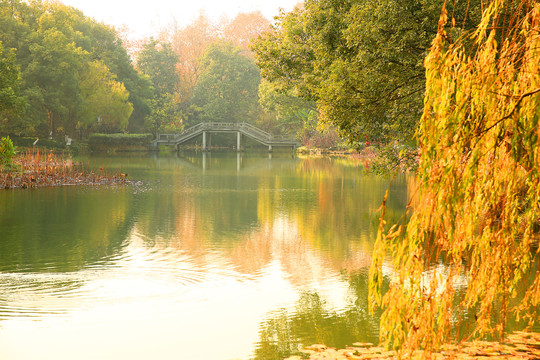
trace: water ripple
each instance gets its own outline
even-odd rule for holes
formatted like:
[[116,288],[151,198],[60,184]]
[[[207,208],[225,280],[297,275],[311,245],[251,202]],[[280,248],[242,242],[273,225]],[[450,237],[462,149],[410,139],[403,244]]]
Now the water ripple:
[[189,297],[189,293],[203,287],[216,288],[227,282],[235,281],[239,282],[248,281],[248,277],[237,272],[232,265],[227,263],[217,255],[208,254],[198,257],[190,257],[175,249],[162,249],[138,247],[128,247],[119,255],[106,261],[95,263],[79,271],[69,272],[19,272],[0,273],[0,320],[12,318],[17,316],[35,318],[46,315],[60,315],[76,309],[83,309],[98,305],[123,304],[151,299],[176,298],[180,301]]

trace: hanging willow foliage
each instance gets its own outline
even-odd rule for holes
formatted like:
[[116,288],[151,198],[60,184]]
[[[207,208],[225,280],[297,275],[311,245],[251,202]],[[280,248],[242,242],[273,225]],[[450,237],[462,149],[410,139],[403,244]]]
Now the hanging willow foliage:
[[[381,319],[381,338],[386,344],[405,349],[421,349],[432,350],[456,338],[456,332],[463,318],[474,319],[474,326],[467,335],[478,337],[503,335],[508,319],[514,317],[529,325],[538,319],[540,303],[539,249],[540,221],[540,7],[539,1],[492,0],[485,7],[481,24],[475,32],[453,43],[449,35],[456,29],[444,30],[448,15],[443,10],[439,32],[425,61],[427,80],[424,112],[417,135],[420,145],[419,189],[408,224],[396,224],[386,231],[383,213],[370,276],[370,296],[372,305],[380,306],[385,310]],[[384,267],[391,269],[391,287],[383,297],[381,290]]]

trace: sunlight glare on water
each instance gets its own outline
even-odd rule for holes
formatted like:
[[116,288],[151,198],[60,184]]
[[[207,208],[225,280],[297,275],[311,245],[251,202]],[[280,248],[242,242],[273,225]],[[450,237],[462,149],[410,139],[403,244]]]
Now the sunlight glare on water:
[[[324,335],[342,342],[376,340],[376,321],[366,316],[366,276],[376,223],[375,208],[389,183],[366,173],[355,163],[337,164],[328,159],[312,160],[246,157],[239,165],[237,156],[213,155],[202,168],[198,155],[181,158],[128,158],[90,159],[96,164],[106,160],[110,167],[121,166],[140,185],[123,188],[58,188],[1,193],[0,227],[5,235],[0,244],[0,359],[7,359],[150,359],[263,359],[286,355],[290,343],[292,347],[313,342],[312,319],[321,316]],[[406,201],[406,187],[398,181],[397,201],[389,206],[399,209]],[[347,330],[347,338],[339,337],[347,323],[358,324]]]

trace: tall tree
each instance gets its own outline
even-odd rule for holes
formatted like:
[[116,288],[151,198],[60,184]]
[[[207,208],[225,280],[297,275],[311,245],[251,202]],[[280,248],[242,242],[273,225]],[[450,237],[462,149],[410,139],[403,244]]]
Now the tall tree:
[[198,117],[201,121],[252,122],[256,119],[258,104],[258,88],[260,81],[260,74],[258,68],[252,60],[241,55],[241,49],[236,47],[230,42],[219,42],[210,46],[205,56],[201,59],[202,73],[201,78],[195,90],[193,101],[194,105],[199,109]]
[[170,43],[161,43],[151,38],[143,47],[142,51],[138,55],[137,63],[140,71],[149,77],[153,85],[155,94],[151,102],[151,113],[148,117],[145,126],[150,132],[171,132],[180,131],[183,127],[183,118],[178,94],[180,86],[178,73],[176,67],[178,59],[171,47]]
[[255,12],[238,14],[233,20],[222,25],[222,36],[224,40],[232,41],[234,45],[246,50],[246,56],[252,56],[250,51],[248,51],[252,39],[254,39],[261,34],[269,30],[271,23],[259,10]]
[[114,29],[106,25],[97,23],[90,19],[86,19],[86,21],[79,24],[77,29],[85,35],[84,41],[81,45],[85,51],[89,52],[91,60],[101,60],[125,87],[129,94],[129,100],[133,106],[133,111],[129,119],[128,130],[131,132],[140,132],[144,130],[145,119],[151,113],[150,104],[150,99],[154,96],[151,89],[152,83],[145,77],[140,75],[134,68],[132,61],[124,47],[121,40]]
[[31,60],[22,73],[30,103],[38,111],[36,115],[47,119],[42,128],[51,136],[57,136],[57,132],[64,133],[69,124],[69,120],[75,116],[81,104],[81,100],[78,79],[82,64],[82,54],[64,33],[54,28],[50,28],[34,33],[30,36],[31,45],[30,50]]
[[179,78],[177,72],[176,66],[178,59],[169,43],[158,42],[156,39],[151,39],[144,44],[142,50],[138,53],[137,60],[137,66],[142,73],[148,75],[153,85],[154,89],[157,94],[173,94],[178,90],[179,84]]
[[284,93],[290,91],[308,101],[316,101],[315,84],[312,84],[314,77],[314,66],[316,59],[313,49],[308,41],[311,36],[304,30],[304,24],[306,12],[303,7],[296,7],[291,13],[281,13],[270,32],[261,34],[253,43],[253,49],[256,61],[261,70],[261,76],[273,84],[276,91]]
[[199,60],[203,56],[210,45],[218,39],[218,33],[216,28],[205,15],[201,13],[199,17],[190,25],[180,30],[175,30],[169,35],[172,46],[178,58],[177,68],[179,73],[181,90],[180,95],[182,101],[188,101],[193,95],[193,91],[199,80],[202,72]]
[[15,51],[13,50],[6,54],[0,41],[0,132],[9,133],[13,133],[15,129],[21,125],[18,121],[15,123],[22,111],[25,104],[25,101],[20,92],[20,71],[15,58]]
[[86,65],[81,77],[80,86],[81,90],[81,94],[84,100],[84,109],[81,113],[79,127],[88,129],[92,127],[99,132],[107,133],[122,132],[127,129],[129,118],[133,110],[132,104],[128,102],[129,94],[124,85],[116,80],[116,76],[112,74],[104,63],[100,61],[94,61]]

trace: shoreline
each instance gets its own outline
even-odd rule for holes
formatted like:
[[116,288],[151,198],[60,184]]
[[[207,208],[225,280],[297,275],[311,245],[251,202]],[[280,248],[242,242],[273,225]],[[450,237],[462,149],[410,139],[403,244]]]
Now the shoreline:
[[362,159],[374,159],[377,155],[377,151],[373,146],[367,147],[360,151],[359,152],[353,149],[339,150],[334,150],[318,148],[314,148],[300,147],[296,149],[297,155],[302,156],[312,157],[323,156],[339,156],[355,158]]

